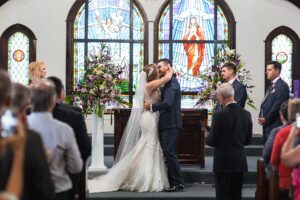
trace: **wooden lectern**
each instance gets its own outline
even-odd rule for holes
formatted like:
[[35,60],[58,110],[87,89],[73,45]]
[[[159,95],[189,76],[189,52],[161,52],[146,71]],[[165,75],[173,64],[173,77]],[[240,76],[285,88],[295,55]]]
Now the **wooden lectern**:
[[[205,164],[205,154],[204,150],[205,146],[205,133],[202,126],[207,125],[207,118],[208,114],[206,109],[187,109],[181,111],[182,121],[183,126],[178,138],[177,147],[177,151],[179,160],[181,164],[200,164],[201,168],[204,168]],[[127,122],[129,118],[131,110],[129,109],[123,109],[114,112],[114,121],[115,119],[114,128],[114,154],[115,156],[124,130]]]

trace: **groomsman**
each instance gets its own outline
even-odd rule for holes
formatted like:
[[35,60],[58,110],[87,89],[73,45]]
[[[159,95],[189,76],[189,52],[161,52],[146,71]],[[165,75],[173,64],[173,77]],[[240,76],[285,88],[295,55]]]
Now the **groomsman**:
[[265,143],[272,129],[281,125],[280,117],[279,112],[280,105],[285,101],[289,99],[289,93],[290,95],[289,87],[286,82],[281,79],[280,75],[282,67],[281,63],[275,61],[271,61],[267,63],[266,72],[267,80],[271,81],[270,85],[267,90],[264,98],[261,104],[260,109],[260,115],[258,119],[258,123],[263,126],[263,143]]
[[250,113],[239,106],[234,100],[234,91],[232,86],[227,83],[222,83],[217,89],[217,98],[224,108],[218,112],[215,112],[212,119],[211,129],[206,141],[208,145],[215,148],[214,154],[213,169],[216,186],[216,200],[242,200],[242,188],[244,172],[248,172],[246,154],[245,156],[244,146],[250,144],[252,133],[252,122]]
[[247,93],[245,85],[244,85],[240,82],[237,80],[236,75],[237,68],[235,64],[231,63],[225,63],[222,67],[221,71],[221,75],[224,80],[232,85],[234,92],[235,93],[234,98],[237,104],[241,106],[243,109],[245,106],[245,102],[247,97]]

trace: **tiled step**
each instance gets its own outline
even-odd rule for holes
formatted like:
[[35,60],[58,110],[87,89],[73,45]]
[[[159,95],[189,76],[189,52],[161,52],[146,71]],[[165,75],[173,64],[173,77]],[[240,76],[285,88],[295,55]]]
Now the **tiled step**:
[[[210,184],[186,184],[186,189],[182,192],[156,192],[152,193],[148,192],[144,193],[130,192],[123,191],[111,192],[99,193],[89,194],[88,200],[93,200],[139,200],[143,199],[148,200],[201,200],[215,200],[215,187]],[[242,196],[242,200],[255,200],[255,195],[256,185],[243,185]]]
[[[245,147],[245,152],[247,156],[261,156],[262,154],[263,146],[261,145],[250,145]],[[205,156],[213,156],[214,154],[214,149],[213,147],[205,146]]]
[[[199,183],[212,184],[214,183],[213,174],[213,157],[211,156],[206,156],[205,159],[205,168],[203,169],[199,167],[201,166],[195,165],[181,165],[181,169],[186,183]],[[244,183],[247,184],[255,184],[256,182],[256,163],[259,158],[260,157],[247,157],[248,168],[248,172],[245,175]],[[104,161],[105,161],[105,165],[107,168],[111,168],[113,164],[114,159],[113,156],[105,156]],[[101,174],[90,173],[88,177],[89,177],[89,179],[93,178]],[[90,162],[90,160],[89,159],[88,162],[88,166]]]

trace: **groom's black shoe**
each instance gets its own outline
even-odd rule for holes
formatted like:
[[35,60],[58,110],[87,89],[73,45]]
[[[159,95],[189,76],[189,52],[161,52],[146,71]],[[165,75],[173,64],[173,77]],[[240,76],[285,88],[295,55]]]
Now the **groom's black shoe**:
[[168,189],[163,190],[166,192],[179,192],[184,190],[185,186],[182,184],[181,184],[177,186],[172,186]]

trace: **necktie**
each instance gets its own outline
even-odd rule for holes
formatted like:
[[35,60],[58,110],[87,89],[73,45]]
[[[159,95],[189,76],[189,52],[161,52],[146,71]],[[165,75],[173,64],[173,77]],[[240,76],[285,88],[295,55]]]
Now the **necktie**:
[[266,92],[265,96],[262,102],[264,102],[267,98],[268,96],[274,88],[274,83],[271,83],[271,84],[268,88]]

